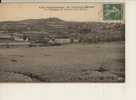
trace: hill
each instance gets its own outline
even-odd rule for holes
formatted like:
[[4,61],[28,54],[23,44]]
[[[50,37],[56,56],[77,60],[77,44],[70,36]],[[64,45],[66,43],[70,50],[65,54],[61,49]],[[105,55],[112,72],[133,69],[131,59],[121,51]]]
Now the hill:
[[112,23],[94,22],[76,22],[66,21],[56,18],[48,18],[46,19],[31,19],[19,21],[10,21],[0,22],[0,31],[5,31],[10,33],[14,32],[21,33],[28,31],[45,32],[49,34],[53,34],[63,36],[72,36],[76,38],[78,37],[83,38],[91,38],[95,36],[102,38],[104,37],[105,38],[111,40],[113,38],[124,40],[125,38],[125,25],[121,23]]

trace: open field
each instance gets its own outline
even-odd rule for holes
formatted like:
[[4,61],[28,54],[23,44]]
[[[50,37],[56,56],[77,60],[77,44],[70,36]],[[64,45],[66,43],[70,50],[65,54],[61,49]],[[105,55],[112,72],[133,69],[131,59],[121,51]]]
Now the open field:
[[0,81],[3,82],[123,82],[125,77],[125,43],[123,42],[111,42],[107,43],[87,44],[69,44],[60,46],[38,47],[32,47],[6,48],[0,48]]

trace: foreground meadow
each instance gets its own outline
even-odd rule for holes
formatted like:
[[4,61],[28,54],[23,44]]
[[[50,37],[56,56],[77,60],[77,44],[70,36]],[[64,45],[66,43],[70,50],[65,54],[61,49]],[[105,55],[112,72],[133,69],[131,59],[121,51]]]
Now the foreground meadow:
[[111,42],[107,43],[87,44],[69,44],[60,46],[38,47],[31,47],[27,48],[23,47],[15,48],[0,48],[0,81],[3,82],[124,82],[125,74],[125,43],[123,42]]

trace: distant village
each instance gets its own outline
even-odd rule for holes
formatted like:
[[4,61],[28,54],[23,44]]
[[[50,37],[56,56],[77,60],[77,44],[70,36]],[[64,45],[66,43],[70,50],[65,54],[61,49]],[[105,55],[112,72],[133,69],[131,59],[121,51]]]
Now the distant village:
[[24,32],[20,34],[21,33],[8,33],[4,34],[6,33],[2,31],[0,31],[0,46],[7,47],[22,46],[51,46],[60,45],[72,43],[78,43],[79,41],[79,39],[71,38],[67,36],[58,36],[51,34],[49,34],[45,32],[41,32],[31,31]]
[[125,25],[120,23],[98,23],[96,22],[88,23],[66,22],[59,19],[51,18],[49,19],[44,19],[46,20],[41,19],[35,20],[31,20],[15,22],[2,22],[0,25],[0,47],[12,47],[25,46],[29,47],[40,46],[54,46],[67,44],[76,43],[92,43],[103,42],[108,41],[106,42],[113,41],[120,41],[125,40]]
[[[101,35],[95,34],[85,34],[84,36],[80,34],[79,34],[76,36],[75,34],[71,35],[58,35],[44,32],[30,31],[25,32],[21,33],[13,32],[15,33],[7,33],[0,31],[0,47],[15,47],[22,46],[27,47],[44,46],[55,46],[67,44],[78,43],[95,43],[103,41],[112,41],[121,40],[121,36],[120,38],[117,34],[117,37],[112,37],[111,39],[111,36],[107,34],[99,34]],[[120,34],[119,32],[118,34]]]

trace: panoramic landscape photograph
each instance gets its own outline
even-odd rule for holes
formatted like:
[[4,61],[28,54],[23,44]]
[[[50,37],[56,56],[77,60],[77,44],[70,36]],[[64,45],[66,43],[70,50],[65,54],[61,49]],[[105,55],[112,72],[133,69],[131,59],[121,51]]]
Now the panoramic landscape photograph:
[[103,82],[110,83],[125,82],[125,29],[124,4],[85,3],[65,3],[57,4],[46,3],[44,4],[0,4],[0,63],[0,82],[28,82],[32,83],[39,82]]

